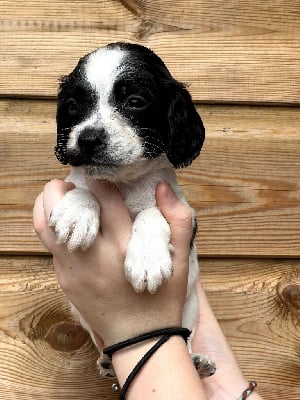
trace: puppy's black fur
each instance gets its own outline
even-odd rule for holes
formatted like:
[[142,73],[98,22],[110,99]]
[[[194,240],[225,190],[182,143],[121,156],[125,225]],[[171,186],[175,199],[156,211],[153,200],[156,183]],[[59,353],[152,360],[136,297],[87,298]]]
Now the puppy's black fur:
[[[205,130],[200,117],[196,111],[190,95],[183,85],[174,79],[161,59],[153,52],[147,48],[136,44],[120,43],[108,44],[107,49],[118,49],[124,51],[126,55],[120,71],[115,82],[109,101],[111,105],[136,131],[143,140],[144,157],[151,159],[164,153],[175,168],[187,166],[199,155],[205,136]],[[58,161],[75,166],[85,165],[92,160],[97,160],[98,155],[94,152],[101,153],[101,147],[105,147],[105,132],[92,131],[83,132],[88,139],[85,143],[84,151],[71,154],[66,149],[71,128],[86,119],[97,103],[97,95],[85,76],[85,66],[90,54],[81,59],[73,72],[69,75],[62,78],[58,95],[57,120],[57,144],[55,151]]]
[[[54,227],[59,243],[65,243],[70,251],[90,248],[99,232],[99,204],[88,189],[86,177],[90,176],[96,179],[109,180],[115,183],[121,192],[133,219],[133,226],[124,263],[125,276],[137,292],[147,290],[154,294],[165,280],[171,279],[173,272],[172,260],[169,250],[170,228],[156,205],[155,189],[159,182],[168,182],[183,203],[187,204],[176,180],[174,169],[188,165],[199,155],[204,139],[205,131],[201,120],[184,85],[174,79],[161,59],[150,50],[142,46],[131,44],[113,43],[83,57],[70,75],[62,78],[58,94],[56,155],[60,162],[74,166],[67,180],[75,183],[76,189],[68,192],[52,211],[49,224]],[[198,316],[198,302],[196,286],[198,271],[197,255],[194,243],[197,225],[194,220],[190,257],[187,297],[182,317],[182,325],[191,330],[195,329]],[[193,358],[200,377],[210,376],[215,370],[215,365],[205,357],[193,354]],[[101,356],[98,363],[102,374],[108,376],[113,373],[106,359]],[[73,305],[73,311],[94,339],[92,329]],[[190,341],[188,345],[191,353]]]

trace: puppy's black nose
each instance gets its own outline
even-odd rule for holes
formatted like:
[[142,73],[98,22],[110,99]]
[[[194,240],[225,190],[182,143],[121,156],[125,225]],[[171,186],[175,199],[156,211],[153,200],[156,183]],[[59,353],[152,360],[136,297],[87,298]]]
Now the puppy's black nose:
[[84,129],[79,136],[78,141],[78,145],[80,149],[81,153],[88,154],[92,154],[95,152],[96,148],[99,149],[99,147],[103,147],[104,146],[105,138],[104,130]]

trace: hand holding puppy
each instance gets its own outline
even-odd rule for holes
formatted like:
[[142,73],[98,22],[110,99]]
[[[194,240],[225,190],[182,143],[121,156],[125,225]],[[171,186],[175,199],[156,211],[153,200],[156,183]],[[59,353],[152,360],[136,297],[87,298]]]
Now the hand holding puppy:
[[[47,184],[35,203],[33,219],[36,231],[42,242],[53,255],[55,270],[62,288],[69,299],[79,310],[94,330],[96,339],[102,347],[101,336],[106,346],[142,332],[164,326],[180,324],[183,305],[185,301],[188,271],[189,246],[191,231],[191,219],[190,210],[179,202],[167,184],[159,184],[156,193],[157,203],[171,227],[171,242],[174,247],[173,257],[174,275],[170,282],[165,282],[154,296],[148,292],[136,293],[124,277],[123,265],[132,225],[128,211],[118,190],[111,184],[94,184],[89,188],[101,204],[101,230],[93,246],[85,252],[79,250],[70,254],[65,244],[57,244],[55,232],[48,225],[50,214],[53,207],[66,193],[74,188],[73,184],[55,180]],[[164,345],[134,384],[128,395],[129,400],[139,399],[146,389],[155,386],[157,396],[175,399],[183,395],[192,400],[206,399],[205,391],[210,399],[234,399],[246,387],[247,383],[218,324],[200,285],[199,292],[202,305],[199,322],[194,341],[195,350],[217,357],[218,372],[211,378],[202,382],[198,377],[182,339],[175,337]],[[113,361],[121,385],[133,367],[147,349],[148,343],[142,346],[117,353]],[[261,399],[257,392],[250,398]],[[151,393],[153,399],[160,398]],[[170,363],[170,357],[175,361]],[[179,372],[180,378],[176,378]]]
[[60,285],[68,298],[80,312],[86,321],[103,340],[106,346],[146,331],[167,326],[181,325],[182,311],[185,302],[188,271],[189,243],[191,236],[191,211],[177,199],[168,184],[160,184],[157,189],[156,195],[158,206],[171,227],[171,243],[174,248],[173,258],[174,272],[172,279],[164,284],[154,296],[146,291],[142,293],[136,293],[124,278],[124,261],[128,242],[131,234],[132,222],[127,208],[119,192],[112,184],[93,181],[89,188],[101,205],[100,222],[101,229],[94,244],[85,252],[80,250],[70,253],[64,244],[56,244],[56,235],[48,225],[50,214],[52,209],[68,191],[74,189],[72,184],[54,180],[46,185],[42,194],[37,198],[34,209],[34,225],[38,235],[43,243],[53,255],[54,266]]

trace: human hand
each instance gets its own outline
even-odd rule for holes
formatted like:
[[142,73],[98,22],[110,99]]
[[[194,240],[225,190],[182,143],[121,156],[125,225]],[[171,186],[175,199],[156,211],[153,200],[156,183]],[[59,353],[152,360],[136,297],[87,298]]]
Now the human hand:
[[189,243],[191,235],[191,212],[175,196],[168,184],[163,183],[158,186],[156,196],[158,206],[170,225],[171,229],[171,243],[174,248],[173,254],[174,274],[171,280],[164,283],[154,296],[147,292],[136,293],[125,279],[123,266],[128,242],[131,234],[132,222],[127,208],[119,192],[116,187],[108,183],[89,181],[89,188],[99,202],[101,210],[100,217],[100,232],[94,244],[85,252],[78,250],[70,254],[64,244],[57,244],[55,234],[48,224],[50,214],[52,209],[68,190],[72,190],[73,184],[55,180],[46,185],[42,194],[36,199],[33,216],[35,230],[45,246],[53,255],[53,264],[60,284],[68,299],[74,304],[86,321],[103,340],[106,346],[144,332],[167,326],[181,325],[182,309],[185,301],[188,271]]
[[[231,400],[239,397],[249,384],[244,376],[230,347],[211,308],[201,282],[198,280],[198,292],[200,307],[197,329],[193,339],[192,348],[194,352],[208,355],[216,364],[216,373],[208,379],[203,379],[203,384],[205,392],[208,398],[212,400]],[[251,396],[251,399],[256,400],[262,399],[255,391]]]

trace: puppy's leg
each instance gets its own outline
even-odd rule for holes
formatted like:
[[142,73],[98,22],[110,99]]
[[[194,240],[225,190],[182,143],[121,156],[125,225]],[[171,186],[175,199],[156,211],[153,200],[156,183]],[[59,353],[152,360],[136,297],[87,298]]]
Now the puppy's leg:
[[69,251],[73,251],[80,248],[84,250],[91,246],[93,243],[99,230],[99,218],[100,210],[99,205],[95,198],[88,190],[81,188],[76,188],[66,193],[62,200],[53,208],[50,216],[49,223],[50,226],[54,227],[58,243],[66,243]]
[[99,230],[99,216],[100,210],[98,202],[89,191],[86,182],[86,177],[83,169],[78,167],[73,167],[70,174],[66,179],[67,182],[71,182],[75,184],[76,188],[67,192],[63,198],[53,209],[50,216],[49,225],[54,227],[58,243],[66,243],[69,251],[73,251],[80,248],[84,250],[92,245]]
[[82,316],[77,309],[72,303],[70,303],[71,307],[71,311],[75,318],[79,321],[82,326],[90,335],[93,342],[98,349],[100,354],[100,356],[97,361],[97,365],[99,369],[100,375],[104,377],[115,377],[115,372],[112,363],[111,358],[103,353],[102,349],[97,342],[95,338],[94,333],[90,326],[89,325]]
[[144,291],[146,289],[151,293],[155,293],[165,279],[169,279],[172,276],[173,270],[169,247],[170,233],[170,228],[167,222],[156,206],[151,208],[141,211],[137,216],[133,224],[132,235],[128,245],[127,254],[125,261],[125,272],[127,280],[131,283],[134,289],[138,292]]
[[195,366],[200,378],[205,378],[210,376],[214,374],[216,370],[216,366],[214,362],[210,360],[207,356],[197,353],[193,353],[191,345],[192,341],[195,331],[199,314],[199,304],[196,286],[195,275],[195,266],[198,265],[197,260],[195,265],[195,257],[196,251],[192,249],[190,257],[190,268],[189,281],[192,281],[188,291],[188,296],[184,307],[182,325],[193,331],[188,343],[188,348]]

